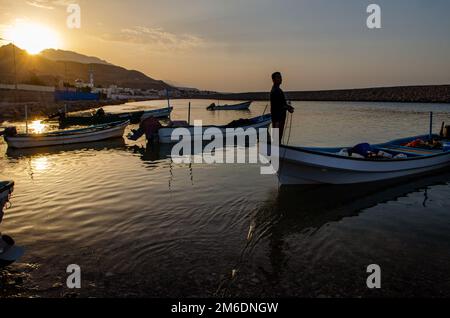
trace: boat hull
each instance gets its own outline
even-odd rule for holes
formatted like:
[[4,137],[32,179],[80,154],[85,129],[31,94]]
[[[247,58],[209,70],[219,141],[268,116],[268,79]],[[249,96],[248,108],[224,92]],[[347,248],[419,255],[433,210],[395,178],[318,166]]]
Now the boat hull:
[[12,181],[3,181],[5,182],[0,182],[0,211],[3,206],[3,205],[9,197],[9,195],[13,192],[14,186],[14,182]]
[[207,130],[210,128],[216,128],[213,130],[220,130],[224,137],[229,137],[236,136],[236,137],[248,135],[248,129],[252,128],[256,130],[269,127],[271,123],[271,115],[266,115],[260,117],[255,123],[250,125],[236,128],[243,128],[232,132],[227,131],[227,129],[232,127],[220,126],[204,126],[200,129],[193,127],[195,126],[181,127],[161,128],[158,132],[159,142],[165,144],[176,143],[181,140],[172,140],[172,134],[176,128],[181,128],[189,130],[191,138],[191,141],[204,141],[211,140],[212,137],[215,136],[215,132]]
[[89,132],[73,134],[49,135],[31,135],[11,137],[6,137],[5,139],[9,147],[18,149],[40,147],[71,144],[92,142],[123,137],[125,129],[130,122],[125,122],[114,126],[113,127],[101,130],[97,130]]
[[280,167],[278,173],[280,184],[285,185],[322,184],[353,184],[374,182],[418,175],[450,166],[450,152],[444,152],[438,155],[395,160],[382,160],[378,161],[348,158],[333,156],[328,156],[310,151],[285,147],[280,147]]
[[100,117],[94,116],[69,116],[61,119],[59,123],[63,126],[86,125],[95,125],[106,124],[120,121],[129,120],[133,124],[138,124],[143,120],[151,116],[157,118],[164,118],[169,117],[173,109],[172,107],[170,108],[165,108],[153,110],[145,111],[132,112],[128,113],[112,114],[108,114],[104,116]]
[[213,111],[226,110],[248,110],[250,106],[252,103],[251,101],[243,103],[234,105],[229,105],[217,106],[210,108],[207,109]]

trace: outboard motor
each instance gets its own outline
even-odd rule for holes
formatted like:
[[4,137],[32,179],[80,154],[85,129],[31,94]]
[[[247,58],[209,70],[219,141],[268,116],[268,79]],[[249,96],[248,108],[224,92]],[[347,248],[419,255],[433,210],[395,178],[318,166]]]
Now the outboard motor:
[[446,125],[448,126],[445,126],[443,133],[443,137],[446,139],[450,139],[450,125]]
[[6,127],[4,131],[4,135],[7,137],[13,137],[17,135],[17,131],[16,127]]
[[445,139],[450,139],[450,125],[445,125],[445,124],[443,121],[441,128],[440,136]]

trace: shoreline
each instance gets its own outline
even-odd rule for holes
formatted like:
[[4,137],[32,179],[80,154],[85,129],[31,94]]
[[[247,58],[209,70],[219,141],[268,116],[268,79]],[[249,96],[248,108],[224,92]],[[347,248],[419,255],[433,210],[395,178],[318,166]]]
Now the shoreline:
[[[435,103],[450,104],[450,85],[428,85],[426,86],[408,86],[386,87],[373,88],[351,89],[331,90],[309,91],[285,91],[286,98],[292,101],[315,101],[356,102],[376,102],[399,103]],[[222,93],[200,96],[195,96],[195,98],[202,99],[241,100],[266,101],[270,99],[269,96],[270,87],[267,92]]]
[[84,111],[89,109],[113,105],[121,105],[126,103],[129,101],[105,100],[99,101],[81,101],[58,103],[25,102],[13,103],[0,103],[0,125],[5,122],[25,120],[25,106],[28,106],[28,116],[29,120],[44,119],[48,117],[48,115],[56,113],[59,109],[63,109],[66,104],[70,112]]

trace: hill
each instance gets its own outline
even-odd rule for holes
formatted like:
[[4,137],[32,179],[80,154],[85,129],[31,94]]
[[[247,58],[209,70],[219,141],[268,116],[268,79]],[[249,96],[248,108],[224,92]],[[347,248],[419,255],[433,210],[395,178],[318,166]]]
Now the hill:
[[47,49],[38,54],[44,58],[55,61],[65,61],[76,62],[84,64],[98,64],[113,65],[106,61],[96,57],[88,56],[71,51],[60,50],[52,49]]
[[[145,89],[155,89],[159,90],[172,87],[165,82],[151,78],[141,72],[134,70],[128,70],[122,67],[110,64],[97,58],[84,56],[74,52],[49,50],[43,52],[44,54],[31,55],[15,46],[15,56],[17,68],[17,77],[19,83],[55,86],[61,81],[68,82],[73,84],[77,78],[87,82],[89,79],[89,72],[92,71],[94,75],[95,84],[107,87],[110,85],[117,85],[121,87],[125,87]],[[13,46],[11,44],[0,47],[0,83],[14,83],[14,71]],[[62,58],[70,59],[68,61],[58,60]]]

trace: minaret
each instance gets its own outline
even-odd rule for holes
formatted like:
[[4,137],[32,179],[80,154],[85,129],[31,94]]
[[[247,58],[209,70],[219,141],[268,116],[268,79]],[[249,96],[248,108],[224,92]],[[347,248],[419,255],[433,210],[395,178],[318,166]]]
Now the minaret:
[[89,86],[92,88],[94,88],[94,76],[91,65],[89,68]]

